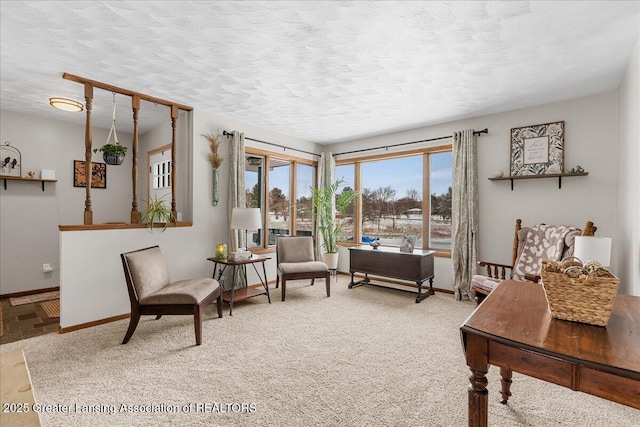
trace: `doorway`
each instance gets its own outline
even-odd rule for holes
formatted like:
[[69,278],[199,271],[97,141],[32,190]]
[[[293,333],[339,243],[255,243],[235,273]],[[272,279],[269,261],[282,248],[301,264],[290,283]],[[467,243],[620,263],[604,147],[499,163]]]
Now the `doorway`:
[[172,191],[171,172],[173,167],[172,162],[172,155],[171,144],[169,144],[147,152],[147,163],[149,166],[147,176],[147,201],[157,200],[163,199],[166,203],[170,204]]

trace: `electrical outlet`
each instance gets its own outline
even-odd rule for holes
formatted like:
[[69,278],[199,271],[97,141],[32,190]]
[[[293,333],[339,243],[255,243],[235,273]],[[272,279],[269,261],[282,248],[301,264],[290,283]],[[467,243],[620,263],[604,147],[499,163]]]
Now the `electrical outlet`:
[[45,273],[52,272],[53,269],[49,263],[45,263],[44,265],[43,263],[43,272]]

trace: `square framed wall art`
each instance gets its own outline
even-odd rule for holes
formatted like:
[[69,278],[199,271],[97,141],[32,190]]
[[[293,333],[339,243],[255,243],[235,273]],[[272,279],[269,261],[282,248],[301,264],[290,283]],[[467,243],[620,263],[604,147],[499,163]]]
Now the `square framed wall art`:
[[[107,171],[105,163],[98,163],[92,162],[91,165],[92,172],[91,183],[91,188],[97,188],[106,189],[107,179]],[[74,187],[86,187],[85,166],[85,161],[74,160]]]
[[564,172],[564,121],[514,128],[511,129],[510,156],[510,176],[535,175],[560,174]]

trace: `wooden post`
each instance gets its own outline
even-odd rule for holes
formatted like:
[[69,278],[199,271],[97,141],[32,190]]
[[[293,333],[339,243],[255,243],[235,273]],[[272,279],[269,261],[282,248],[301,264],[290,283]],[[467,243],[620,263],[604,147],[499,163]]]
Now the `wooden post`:
[[512,252],[512,259],[511,266],[513,266],[514,268],[517,259],[518,243],[518,234],[521,228],[521,219],[516,219],[516,223],[514,232],[514,236]]
[[92,173],[92,167],[91,163],[92,157],[92,134],[91,117],[93,93],[93,85],[90,83],[84,83],[84,93],[86,104],[86,115],[85,138],[85,188],[86,194],[84,216],[84,225],[93,225],[93,217],[91,195]]
[[137,192],[138,184],[137,182],[138,178],[138,135],[138,115],[140,107],[140,98],[137,94],[132,97],[133,125],[132,156],[132,200],[131,219],[131,223],[140,224],[141,214],[138,210]]
[[175,105],[171,105],[171,124],[172,128],[171,155],[171,194],[172,198],[171,203],[171,209],[173,216],[174,222],[177,222],[176,195],[175,197],[176,191],[176,130],[178,115],[178,107]]

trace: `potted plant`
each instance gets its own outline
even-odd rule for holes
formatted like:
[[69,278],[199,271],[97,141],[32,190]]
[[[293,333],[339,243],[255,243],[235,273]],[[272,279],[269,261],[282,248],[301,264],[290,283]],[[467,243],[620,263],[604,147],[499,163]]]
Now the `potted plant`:
[[167,229],[169,223],[175,220],[173,213],[170,207],[165,204],[163,197],[159,198],[156,196],[154,199],[149,201],[146,209],[142,212],[141,217],[142,222],[146,222],[149,229],[153,232],[154,224],[163,224],[162,233]]
[[[323,256],[326,264],[332,269],[337,268],[338,256],[338,247],[337,243],[343,228],[344,219],[336,219],[336,214],[342,214],[349,205],[354,201],[357,196],[357,191],[350,189],[345,189],[339,195],[337,192],[340,186],[344,181],[338,180],[331,185],[321,188],[313,188],[312,197],[312,205],[314,210],[319,232],[322,237],[322,243],[323,247],[326,252]],[[334,200],[335,202],[335,212],[334,209]]]
[[127,147],[119,144],[117,142],[113,144],[108,143],[99,148],[96,148],[93,150],[95,154],[99,151],[103,152],[103,158],[106,164],[115,165],[120,165],[123,163],[124,159],[127,149]]

